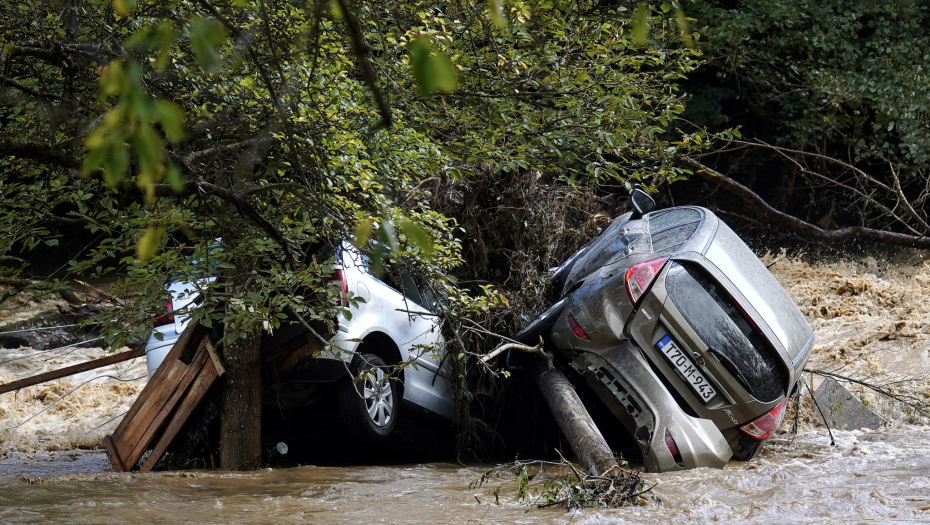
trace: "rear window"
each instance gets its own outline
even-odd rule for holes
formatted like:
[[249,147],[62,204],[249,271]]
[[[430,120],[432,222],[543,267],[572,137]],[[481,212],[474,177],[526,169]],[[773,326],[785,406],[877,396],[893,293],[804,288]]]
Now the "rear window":
[[669,297],[691,327],[708,347],[710,351],[753,397],[764,402],[774,401],[785,394],[788,378],[787,371],[769,341],[742,313],[729,294],[698,266],[690,262],[672,263],[667,280]]
[[703,217],[702,212],[695,208],[681,207],[653,212],[648,215],[648,220],[650,231],[654,233],[660,232],[670,228],[693,222],[700,222]]

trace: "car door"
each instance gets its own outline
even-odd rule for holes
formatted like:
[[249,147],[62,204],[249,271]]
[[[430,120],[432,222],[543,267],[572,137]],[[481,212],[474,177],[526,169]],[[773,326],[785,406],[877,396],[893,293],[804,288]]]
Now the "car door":
[[446,417],[451,417],[454,406],[447,370],[444,360],[446,354],[445,343],[441,329],[441,318],[437,315],[436,302],[424,287],[420,286],[416,279],[409,273],[402,273],[399,279],[401,306],[395,310],[401,315],[397,323],[406,326],[410,339],[397,343],[406,349],[411,361],[404,371],[405,385],[405,399]]

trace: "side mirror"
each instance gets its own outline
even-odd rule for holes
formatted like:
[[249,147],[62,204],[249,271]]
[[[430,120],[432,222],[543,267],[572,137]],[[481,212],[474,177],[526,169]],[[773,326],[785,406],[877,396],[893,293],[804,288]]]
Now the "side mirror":
[[631,220],[635,220],[640,218],[645,214],[655,209],[656,203],[653,198],[641,189],[634,189],[630,194],[630,198],[634,211],[631,217]]

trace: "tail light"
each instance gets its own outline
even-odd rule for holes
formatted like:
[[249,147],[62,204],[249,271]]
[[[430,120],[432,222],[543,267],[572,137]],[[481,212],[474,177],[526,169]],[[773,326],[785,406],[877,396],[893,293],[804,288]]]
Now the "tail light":
[[679,466],[683,466],[683,461],[679,450],[676,443],[670,433],[666,430],[665,437],[665,443],[674,460]]
[[746,435],[759,440],[769,437],[777,427],[781,421],[787,401],[786,399],[764,415],[749,423],[740,427],[739,430]]
[[668,256],[632,265],[627,271],[625,276],[626,286],[631,302],[635,305],[650,286],[669,258]]
[[732,303],[741,315],[746,321],[752,329],[753,331],[759,333],[761,331],[758,326],[743,308],[735,299],[731,298],[730,302]]
[[167,301],[164,304],[165,314],[155,319],[153,324],[155,328],[156,327],[162,326],[174,323],[174,316],[170,314],[174,311],[172,298],[170,296],[162,298]]
[[590,340],[590,338],[571,313],[569,313],[567,317],[567,321],[570,327],[576,336],[583,339]]
[[340,303],[344,306],[348,306],[348,289],[347,282],[343,270],[335,270],[330,276],[329,283],[336,283],[340,286],[341,296]]

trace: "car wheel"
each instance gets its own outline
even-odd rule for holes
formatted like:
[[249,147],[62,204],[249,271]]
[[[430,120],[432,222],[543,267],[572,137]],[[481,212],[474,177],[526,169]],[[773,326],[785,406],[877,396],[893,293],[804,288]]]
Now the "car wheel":
[[399,390],[396,379],[389,377],[390,370],[387,364],[378,356],[371,354],[363,354],[355,356],[349,368],[350,374],[342,382],[339,389],[339,400],[341,413],[350,434],[363,441],[375,441],[387,438],[394,429],[400,402]]

